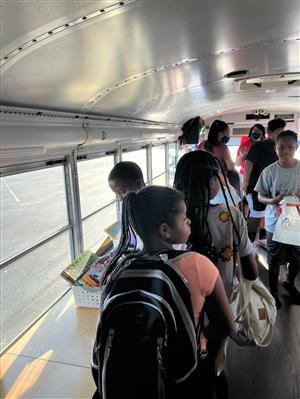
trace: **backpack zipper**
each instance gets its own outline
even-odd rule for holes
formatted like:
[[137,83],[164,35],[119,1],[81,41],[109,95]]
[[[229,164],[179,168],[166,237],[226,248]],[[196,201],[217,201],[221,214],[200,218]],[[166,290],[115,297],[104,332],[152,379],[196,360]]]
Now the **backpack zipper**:
[[[105,390],[106,384],[106,370],[107,362],[109,358],[111,348],[115,330],[111,329],[109,329],[108,334],[108,336],[105,348],[104,357],[102,376],[102,380],[101,389],[103,397],[103,399],[106,399],[106,388]],[[101,381],[98,381],[98,385],[100,386],[99,382]],[[99,372],[98,375],[99,377]]]
[[167,375],[163,364],[161,352],[162,352],[162,348],[164,344],[164,342],[163,338],[159,337],[157,339],[157,356],[158,366],[157,370],[158,376],[157,374],[158,390],[158,399],[165,399],[165,388],[164,384],[162,380],[162,373],[165,379],[166,379]]
[[[132,291],[128,291],[124,293],[118,294],[115,295],[111,297],[104,302],[103,310],[110,306],[113,301],[118,299],[121,297],[130,293],[134,293],[138,291],[139,291],[155,300],[160,302],[166,307],[170,314],[172,318],[174,324],[174,328],[176,332],[177,330],[177,326],[175,316],[173,311],[169,304],[161,297],[159,296],[143,290],[134,290]],[[156,309],[160,311],[159,308],[155,307],[155,305],[153,305]]]
[[[197,343],[194,324],[182,300],[172,282],[169,277],[164,274],[156,269],[144,270],[134,269],[136,270],[127,270],[119,277],[122,278],[140,277],[151,278],[157,278],[162,280],[166,282],[169,286],[172,297],[174,301],[177,306],[180,313],[187,332],[189,337],[192,344],[195,349],[195,364],[197,361],[197,355],[196,353]],[[159,298],[164,299],[154,294],[150,295],[159,300]]]

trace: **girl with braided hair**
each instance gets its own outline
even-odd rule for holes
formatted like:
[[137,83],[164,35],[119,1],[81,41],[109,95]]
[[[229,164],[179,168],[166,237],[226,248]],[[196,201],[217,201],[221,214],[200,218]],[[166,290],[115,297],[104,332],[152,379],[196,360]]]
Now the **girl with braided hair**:
[[[132,192],[128,193],[125,197],[122,208],[122,231],[119,245],[104,272],[101,283],[104,287],[110,281],[111,281],[121,268],[126,266],[126,262],[135,257],[140,257],[144,255],[152,255],[170,251],[176,256],[180,254],[178,257],[172,259],[188,281],[192,279],[189,274],[192,269],[197,274],[205,272],[212,275],[203,279],[198,279],[201,285],[203,280],[207,280],[204,284],[210,285],[210,288],[205,287],[195,288],[195,296],[200,295],[202,299],[197,298],[193,301],[198,304],[195,308],[194,316],[197,325],[199,317],[206,296],[211,294],[215,289],[223,299],[223,284],[219,278],[217,268],[206,257],[195,252],[184,252],[174,250],[173,245],[186,243],[190,235],[190,221],[186,214],[186,207],[183,194],[176,190],[167,187],[157,186],[151,186],[141,189],[138,193]],[[142,249],[137,251],[133,251],[124,257],[130,243],[130,231],[137,234],[142,242]],[[193,279],[190,284],[192,288],[196,285]],[[225,299],[224,309],[228,303]],[[224,302],[221,298],[219,302]]]
[[[235,273],[234,256],[234,251],[238,250],[240,256],[243,273],[246,279],[253,280],[257,278],[257,268],[252,245],[248,237],[246,223],[240,211],[236,208],[228,205],[228,201],[225,195],[219,174],[221,170],[226,183],[222,167],[215,157],[210,152],[198,150],[186,154],[181,157],[176,168],[174,183],[174,187],[183,193],[187,209],[187,216],[191,221],[191,233],[188,242],[192,250],[209,257],[218,268],[223,281],[228,299],[230,299],[233,289]],[[219,349],[217,345],[215,348],[211,348],[207,361],[211,370],[211,376],[218,398],[229,398],[228,385],[226,374],[222,373],[219,378],[216,378],[214,369],[215,357]],[[211,205],[210,201],[218,192],[222,188],[226,204]]]
[[253,280],[257,277],[257,267],[253,253],[253,248],[248,238],[246,223],[240,211],[236,208],[228,205],[227,197],[224,195],[226,204],[213,205],[209,202],[216,194],[222,186],[219,173],[223,171],[215,157],[208,152],[199,150],[185,154],[179,161],[175,172],[174,187],[179,191],[183,192],[187,208],[187,215],[191,222],[191,234],[188,242],[193,250],[209,257],[218,268],[222,277],[228,298],[230,298],[233,282],[234,272],[233,257],[234,243],[240,253],[242,267],[245,278]]
[[[229,335],[233,328],[233,319],[231,309],[218,270],[208,258],[195,252],[175,251],[172,245],[186,243],[190,235],[190,221],[186,216],[186,207],[183,194],[176,190],[167,187],[149,186],[142,189],[136,193],[131,191],[124,198],[122,210],[122,233],[118,248],[103,274],[101,283],[103,287],[103,300],[110,286],[132,260],[147,255],[166,254],[188,283],[193,311],[195,328],[199,326],[201,309],[204,308],[209,320],[209,325],[206,333],[209,342],[219,341]],[[200,364],[201,370],[197,369],[186,382],[176,387],[176,396],[181,388],[187,398],[197,389],[203,392],[202,381],[207,379],[206,371]],[[125,256],[130,242],[130,230],[136,233],[142,241],[144,247],[139,251],[135,251]],[[212,387],[207,386],[203,397],[212,399]]]

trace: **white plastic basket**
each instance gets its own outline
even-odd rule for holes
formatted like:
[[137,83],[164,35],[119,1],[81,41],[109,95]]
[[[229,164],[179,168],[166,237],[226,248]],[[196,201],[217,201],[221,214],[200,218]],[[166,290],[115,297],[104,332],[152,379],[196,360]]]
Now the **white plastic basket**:
[[100,306],[100,289],[98,288],[91,287],[73,286],[72,289],[76,305],[78,307],[99,308]]

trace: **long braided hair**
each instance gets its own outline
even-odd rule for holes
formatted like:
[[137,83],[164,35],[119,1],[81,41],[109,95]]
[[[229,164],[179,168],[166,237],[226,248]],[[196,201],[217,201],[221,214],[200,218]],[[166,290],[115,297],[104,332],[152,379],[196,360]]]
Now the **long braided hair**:
[[[176,216],[180,210],[179,203],[184,200],[183,194],[175,189],[159,186],[150,186],[142,189],[136,193],[132,192],[128,193],[125,198],[122,205],[122,220],[121,237],[117,248],[112,258],[106,267],[101,280],[101,285],[108,288],[120,271],[125,269],[134,259],[149,254],[149,245],[154,234],[157,234],[159,227],[162,223],[166,223],[170,226],[173,226]],[[142,249],[137,250],[136,246],[129,254],[128,251],[131,239],[131,233],[135,236],[135,242],[137,242],[137,234],[143,243]]]
[[238,238],[238,246],[240,241],[239,234],[234,222],[232,215],[219,174],[220,170],[223,176],[230,194],[230,190],[224,172],[217,158],[208,152],[199,150],[190,152],[182,156],[177,165],[174,180],[174,187],[178,190],[183,192],[187,208],[187,216],[191,221],[191,234],[189,240],[189,244],[191,245],[191,249],[208,257],[217,265],[217,255],[216,250],[212,244],[213,240],[208,223],[208,215],[210,203],[211,189],[211,180],[214,178],[218,179],[223,193],[229,214],[230,215],[234,230]]

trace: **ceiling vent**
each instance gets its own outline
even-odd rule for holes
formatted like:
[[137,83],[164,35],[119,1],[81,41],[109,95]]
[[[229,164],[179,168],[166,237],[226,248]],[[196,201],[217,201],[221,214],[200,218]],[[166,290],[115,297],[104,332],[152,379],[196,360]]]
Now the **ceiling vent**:
[[232,136],[237,137],[235,136],[239,137],[243,136],[248,135],[250,127],[234,127],[232,130]]
[[293,113],[289,113],[287,114],[276,114],[274,115],[275,119],[278,118],[284,119],[287,122],[294,122],[295,120],[295,115]]
[[268,89],[272,88],[283,87],[300,86],[300,73],[286,73],[288,74],[273,75],[269,75],[253,77],[239,79],[235,79],[238,84],[238,87],[240,91],[255,89]]
[[249,73],[249,70],[237,70],[233,71],[224,75],[225,78],[238,78],[245,75]]

